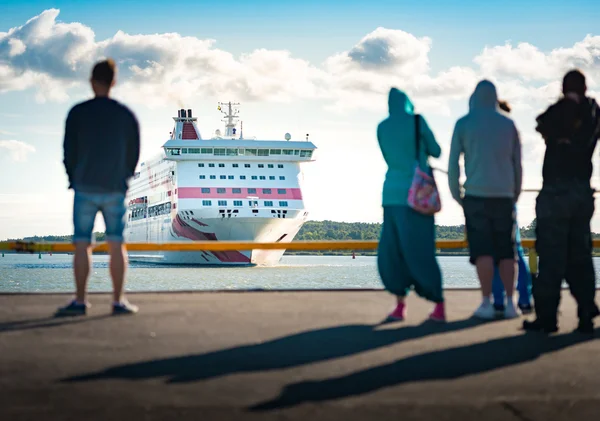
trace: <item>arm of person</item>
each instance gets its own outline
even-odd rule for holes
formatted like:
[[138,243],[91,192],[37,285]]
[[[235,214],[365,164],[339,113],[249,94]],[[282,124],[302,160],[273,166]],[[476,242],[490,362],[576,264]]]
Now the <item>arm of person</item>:
[[63,162],[69,181],[69,188],[73,188],[73,175],[74,175],[77,157],[77,135],[75,119],[76,120],[74,109],[71,109],[67,117],[65,125],[65,129],[63,146],[64,154]]
[[519,133],[515,126],[514,129],[514,135],[513,158],[514,177],[515,183],[515,188],[514,199],[515,203],[517,202],[521,193],[522,187],[522,168],[521,143]]
[[136,118],[132,114],[132,130],[127,149],[127,159],[126,163],[130,176],[133,176],[135,172],[135,169],[138,163],[140,154],[140,137],[139,124]]
[[441,154],[441,148],[437,142],[433,133],[424,118],[420,115],[420,134],[424,142],[426,147],[427,155],[431,156],[435,158],[439,158]]
[[460,119],[455,126],[452,138],[449,158],[448,167],[448,178],[449,188],[453,198],[460,204],[462,205],[462,201],[460,183],[460,177],[461,173],[459,159],[463,152],[463,144],[461,136]]

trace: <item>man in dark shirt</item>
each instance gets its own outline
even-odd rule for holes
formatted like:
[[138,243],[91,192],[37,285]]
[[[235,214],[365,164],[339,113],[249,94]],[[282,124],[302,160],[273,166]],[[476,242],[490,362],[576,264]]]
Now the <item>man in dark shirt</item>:
[[137,307],[130,304],[123,297],[124,276],[126,268],[125,249],[123,245],[123,233],[125,225],[125,198],[129,179],[133,176],[139,157],[140,145],[138,121],[128,108],[108,96],[115,83],[116,66],[113,60],[109,59],[97,63],[92,71],[91,84],[95,95],[93,99],[76,105],[70,110],[66,122],[64,142],[64,163],[69,181],[69,187],[75,191],[73,212],[74,232],[73,240],[76,248],[74,259],[74,269],[76,284],[76,298],[66,306],[58,309],[57,315],[84,315],[89,305],[85,296],[91,261],[92,233],[97,212],[102,212],[106,227],[106,237],[110,254],[110,271],[113,283],[113,314],[129,314],[137,312]]
[[533,321],[525,321],[523,327],[527,330],[537,330],[549,333],[557,331],[557,312],[560,301],[561,287],[563,279],[567,281],[571,292],[578,304],[579,332],[593,333],[593,318],[599,314],[595,301],[595,274],[592,259],[592,242],[590,224],[594,211],[594,199],[590,181],[592,174],[592,158],[600,133],[600,109],[596,101],[585,96],[586,92],[585,76],[576,69],[566,74],[563,80],[563,97],[537,118],[537,131],[541,133],[546,143],[546,150],[543,166],[543,187],[537,199],[536,210],[537,223],[536,230],[536,249],[539,255],[539,273],[533,284],[533,293],[537,318]]

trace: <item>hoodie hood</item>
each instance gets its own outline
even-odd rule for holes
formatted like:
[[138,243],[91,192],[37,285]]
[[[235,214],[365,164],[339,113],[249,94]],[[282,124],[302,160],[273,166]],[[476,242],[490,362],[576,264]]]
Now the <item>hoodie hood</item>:
[[388,101],[390,115],[406,114],[413,115],[414,113],[414,107],[412,103],[408,97],[405,93],[396,88],[391,88]]
[[469,101],[469,106],[471,110],[480,109],[496,109],[498,100],[496,89],[493,83],[487,80],[484,80],[478,83]]

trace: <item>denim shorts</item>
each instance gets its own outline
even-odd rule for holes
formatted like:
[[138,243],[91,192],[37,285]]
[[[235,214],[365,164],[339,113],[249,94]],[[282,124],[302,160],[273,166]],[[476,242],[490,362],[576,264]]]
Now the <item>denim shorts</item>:
[[125,227],[125,220],[126,210],[124,193],[92,193],[76,191],[74,198],[74,206],[73,215],[74,231],[73,242],[84,242],[91,243],[95,219],[98,212],[102,213],[105,222],[106,230],[106,241],[123,242],[123,234]]

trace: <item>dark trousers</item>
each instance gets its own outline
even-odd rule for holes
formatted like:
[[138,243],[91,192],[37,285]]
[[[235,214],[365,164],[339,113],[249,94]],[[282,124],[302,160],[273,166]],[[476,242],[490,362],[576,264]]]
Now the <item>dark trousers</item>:
[[536,208],[537,223],[536,230],[536,247],[539,257],[539,276],[534,280],[532,289],[537,317],[543,324],[552,326],[557,324],[557,312],[560,301],[562,281],[566,280],[572,294],[578,305],[578,315],[581,321],[590,321],[596,314],[597,308],[595,304],[595,274],[592,258],[592,241],[590,224],[594,211],[594,201],[593,192],[588,183],[566,182],[544,186],[537,199]]

